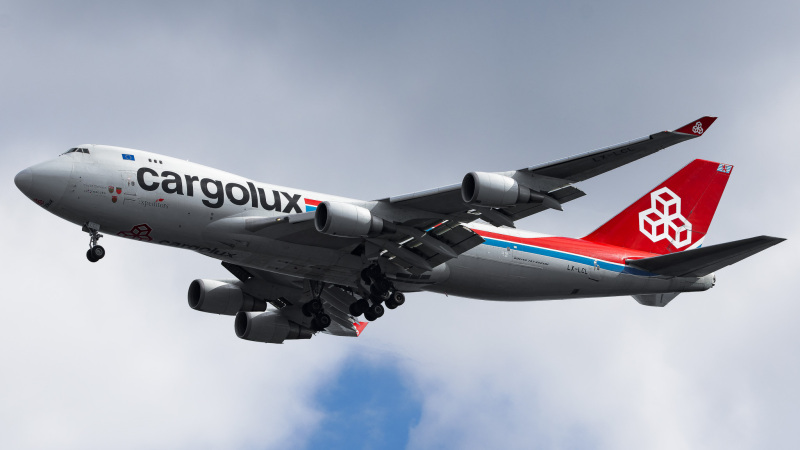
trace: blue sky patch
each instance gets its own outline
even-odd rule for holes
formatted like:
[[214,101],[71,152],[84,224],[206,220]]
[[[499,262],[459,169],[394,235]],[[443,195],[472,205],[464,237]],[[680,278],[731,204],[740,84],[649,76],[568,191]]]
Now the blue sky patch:
[[371,361],[355,359],[347,363],[337,379],[320,390],[317,401],[325,417],[315,431],[309,437],[307,448],[346,449],[405,449],[409,439],[409,430],[419,422],[421,414],[421,403],[418,395],[414,394],[402,380],[403,374],[392,364],[375,364]]

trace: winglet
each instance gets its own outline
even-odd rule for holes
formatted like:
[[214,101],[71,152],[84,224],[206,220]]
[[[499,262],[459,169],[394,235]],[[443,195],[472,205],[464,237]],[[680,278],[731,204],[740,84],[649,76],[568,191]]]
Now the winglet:
[[717,117],[705,116],[677,129],[673,132],[687,134],[696,136],[700,136],[713,124]]
[[355,322],[353,324],[356,329],[357,337],[361,334],[369,322]]

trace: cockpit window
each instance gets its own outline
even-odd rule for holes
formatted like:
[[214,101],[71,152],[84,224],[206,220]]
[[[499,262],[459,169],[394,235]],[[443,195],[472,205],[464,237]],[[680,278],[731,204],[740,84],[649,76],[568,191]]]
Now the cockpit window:
[[86,148],[72,148],[67,151],[63,153],[62,154],[62,155],[76,152],[88,154],[90,153],[88,149]]

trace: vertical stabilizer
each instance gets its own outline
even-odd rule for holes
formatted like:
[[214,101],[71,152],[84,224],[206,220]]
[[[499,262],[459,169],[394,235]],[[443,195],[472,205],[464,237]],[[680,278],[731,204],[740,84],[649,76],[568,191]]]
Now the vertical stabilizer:
[[583,239],[590,241],[660,254],[666,254],[699,247],[707,232],[722,194],[732,171],[731,165],[696,159],[613,218]]

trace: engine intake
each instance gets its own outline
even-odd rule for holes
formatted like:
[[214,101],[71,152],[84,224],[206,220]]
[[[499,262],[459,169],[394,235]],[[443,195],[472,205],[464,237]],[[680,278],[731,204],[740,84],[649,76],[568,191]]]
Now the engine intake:
[[216,280],[198,279],[191,282],[188,292],[188,302],[190,307],[196,310],[205,312],[232,316],[241,311],[266,311],[266,301],[258,299],[244,293],[237,284]]
[[271,343],[281,343],[285,340],[302,339],[309,339],[313,336],[313,331],[288,320],[277,312],[271,311],[259,314],[252,312],[240,312],[236,314],[234,326],[236,334],[239,338],[252,341]]
[[315,227],[319,232],[335,236],[354,237],[378,236],[384,230],[385,224],[382,219],[374,216],[368,209],[355,205],[347,203],[325,201],[320,203],[317,208],[315,214]]
[[510,177],[494,173],[472,172],[464,176],[461,188],[462,198],[465,203],[488,207],[505,207],[527,203],[541,203],[550,208],[561,210],[561,205],[556,199],[545,193],[534,191],[525,186],[520,185],[516,180]]

